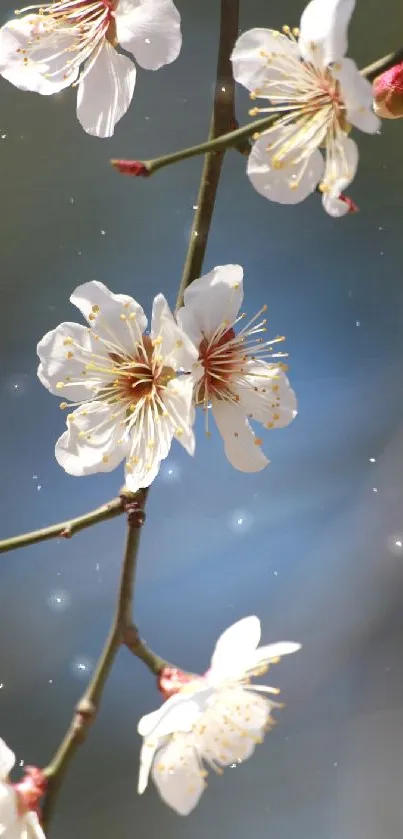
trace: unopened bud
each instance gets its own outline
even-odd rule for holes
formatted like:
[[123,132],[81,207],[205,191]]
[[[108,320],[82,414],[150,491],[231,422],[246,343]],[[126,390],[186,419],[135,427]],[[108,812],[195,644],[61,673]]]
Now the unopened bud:
[[121,160],[115,159],[110,161],[114,168],[121,173],[124,174],[136,177],[146,177],[150,174],[145,164],[140,161],[130,160]]
[[20,815],[28,811],[36,811],[39,815],[40,809],[40,802],[46,790],[47,782],[46,776],[42,770],[36,767],[28,766],[25,769],[24,776],[21,781],[13,785],[17,796],[17,807]]
[[380,118],[393,119],[403,117],[403,61],[383,73],[375,79],[373,83],[374,105],[375,112]]
[[187,673],[177,668],[168,666],[163,668],[158,675],[157,682],[158,688],[165,700],[178,693],[188,683],[200,677],[194,676],[193,674]]
[[359,208],[357,204],[351,198],[347,196],[343,193],[340,193],[338,197],[340,201],[344,202],[347,205],[348,209],[348,213],[355,213],[359,212]]

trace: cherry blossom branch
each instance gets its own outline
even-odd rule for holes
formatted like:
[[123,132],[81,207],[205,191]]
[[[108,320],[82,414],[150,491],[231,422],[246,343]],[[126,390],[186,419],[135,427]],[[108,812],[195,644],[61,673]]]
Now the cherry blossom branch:
[[92,511],[72,519],[24,534],[6,539],[0,541],[0,553],[10,551],[39,542],[48,540],[54,538],[69,538],[80,531],[98,523],[115,517],[123,513],[125,509],[125,499],[128,497],[123,494]]
[[[233,125],[237,125],[234,112],[232,107],[232,117],[229,123],[231,130],[221,131],[211,130],[207,141],[152,160],[139,161],[114,159],[110,162],[120,173],[143,177],[147,177],[168,166],[202,154],[223,153],[229,149],[239,150],[243,154],[248,155],[250,147],[248,140],[256,134],[268,128],[279,118],[279,114],[274,114],[233,129]],[[361,70],[361,74],[371,81],[378,75],[403,60],[403,47],[396,51],[381,58]],[[221,88],[225,98],[232,85],[232,99],[233,97],[233,83],[231,68],[230,74]],[[220,92],[215,100],[218,106]]]
[[133,653],[144,661],[153,673],[158,674],[167,663],[150,651],[141,640],[132,622],[132,613],[134,590],[134,582],[141,528],[145,520],[144,508],[148,490],[140,490],[134,495],[123,497],[123,501],[128,523],[125,549],[115,615],[104,647],[99,659],[93,676],[85,692],[77,705],[70,725],[65,736],[51,762],[44,771],[48,783],[43,805],[42,818],[44,829],[48,827],[65,774],[78,748],[86,739],[89,729],[94,721],[98,711],[107,679],[119,649],[132,638],[133,642],[128,645]]

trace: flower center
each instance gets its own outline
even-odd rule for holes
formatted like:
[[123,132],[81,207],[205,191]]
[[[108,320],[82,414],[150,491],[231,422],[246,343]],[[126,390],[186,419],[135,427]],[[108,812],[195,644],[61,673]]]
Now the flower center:
[[[114,12],[120,0],[55,0],[42,5],[37,4],[15,11],[19,15],[36,9],[36,13],[31,16],[32,37],[25,49],[19,49],[25,65],[37,61],[40,65],[43,61],[43,49],[49,49],[49,71],[44,75],[51,80],[56,75],[68,80],[71,76],[71,83],[77,83],[77,74],[85,61],[89,59],[87,70],[91,68],[106,38],[112,45],[117,46],[115,18]],[[52,69],[52,59],[57,65],[57,69]],[[62,56],[66,56],[64,66],[61,60]],[[80,79],[84,77],[86,70],[81,72]]]
[[[129,412],[133,411],[138,403],[142,400],[160,396],[161,392],[169,381],[175,378],[176,374],[172,367],[161,366],[159,356],[154,357],[154,347],[150,336],[143,336],[141,349],[139,355],[128,361],[127,357],[114,352],[107,353],[112,362],[111,373],[116,373],[117,377],[112,384],[112,396],[110,387],[99,390],[98,398],[104,397],[108,402],[122,401],[126,402]],[[161,404],[157,403],[157,412],[161,414]],[[91,370],[96,370],[96,365],[91,365]]]
[[220,327],[211,339],[203,338],[199,347],[199,360],[204,370],[203,376],[199,383],[196,396],[196,404],[203,404],[210,401],[214,397],[219,399],[231,396],[231,391],[228,385],[232,375],[238,370],[242,360],[246,360],[246,356],[241,354],[236,338],[235,332],[232,327],[226,328],[224,332],[220,331],[224,327]]

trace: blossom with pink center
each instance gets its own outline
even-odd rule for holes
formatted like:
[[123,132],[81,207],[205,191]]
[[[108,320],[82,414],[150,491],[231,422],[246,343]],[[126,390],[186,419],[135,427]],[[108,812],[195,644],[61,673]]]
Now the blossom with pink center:
[[9,775],[15,763],[15,756],[2,739],[0,739],[0,835],[6,839],[46,839],[40,825],[37,813],[38,803],[44,792],[46,782],[42,772],[34,767],[29,767],[25,779],[18,784],[12,784],[9,779]]
[[133,95],[136,79],[136,67],[131,59],[116,50],[119,45],[133,55],[139,65],[146,69],[155,70],[177,59],[181,46],[180,16],[172,0],[55,0],[43,4],[37,3],[15,12],[19,15],[0,28],[0,74],[18,88],[46,95],[56,93],[71,85],[78,87],[77,104],[77,117],[86,132],[101,137],[113,136],[115,125],[128,109]]
[[[249,616],[232,625],[221,635],[216,644],[209,669],[205,675],[190,677],[185,673],[180,680],[176,672],[170,686],[169,672],[164,680],[165,692],[169,697],[158,710],[141,718],[137,729],[144,739],[141,752],[138,790],[141,795],[146,788],[150,772],[163,801],[181,815],[188,815],[197,804],[206,786],[207,766],[220,774],[225,766],[240,763],[251,756],[257,744],[263,742],[264,734],[274,723],[270,712],[280,705],[267,697],[280,693],[277,689],[265,685],[251,684],[252,677],[263,675],[272,663],[277,663],[281,657],[299,650],[299,643],[282,642],[260,647],[260,620],[254,616]],[[177,690],[171,689],[174,682]]]
[[[358,147],[348,135],[352,125],[368,133],[376,133],[381,122],[372,111],[372,85],[362,76],[353,60],[344,57],[347,47],[347,28],[356,0],[312,0],[303,12],[299,29],[292,30],[286,25],[282,33],[268,29],[253,29],[243,33],[237,40],[232,55],[234,78],[249,90],[252,99],[267,99],[269,106],[252,109],[251,114],[279,115],[273,125],[263,131],[254,144],[248,159],[247,173],[255,189],[269,200],[285,204],[295,204],[302,201],[319,186],[323,194],[323,206],[331,216],[338,217],[348,212],[346,203],[337,199],[355,176],[358,163]],[[320,152],[319,148],[324,148],[325,159]]]
[[283,353],[274,351],[274,345],[283,341],[283,335],[267,341],[262,335],[266,332],[266,319],[261,317],[265,310],[265,306],[242,327],[246,315],[239,312],[243,298],[243,269],[238,265],[217,266],[209,273],[194,281],[184,292],[184,305],[177,314],[178,322],[198,349],[198,361],[193,370],[196,382],[194,392],[195,405],[201,405],[205,413],[206,432],[210,434],[208,424],[210,407],[224,443],[227,457],[234,467],[245,472],[256,472],[264,468],[269,462],[260,449],[262,440],[254,435],[248,420],[253,419],[268,429],[284,427],[293,420],[297,412],[296,398],[284,372]]
[[198,356],[193,344],[176,323],[165,299],[161,294],[154,299],[150,334],[145,334],[147,319],[141,306],[129,296],[113,293],[101,283],[93,281],[78,287],[70,299],[87,320],[89,326],[66,322],[46,334],[36,348],[40,359],[38,377],[49,391],[66,399],[60,407],[68,411],[67,429],[56,443],[55,454],[58,462],[70,475],[79,476],[100,472],[111,472],[125,459],[125,481],[127,488],[133,492],[150,485],[158,473],[161,461],[166,458],[174,437],[193,455],[195,444],[193,432],[194,410],[192,402],[193,376],[180,374],[182,369],[189,370]]

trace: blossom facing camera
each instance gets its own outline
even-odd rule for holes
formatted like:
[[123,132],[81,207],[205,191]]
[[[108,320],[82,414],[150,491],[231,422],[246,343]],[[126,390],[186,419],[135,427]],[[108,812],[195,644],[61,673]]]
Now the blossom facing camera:
[[138,790],[140,794],[146,789],[150,772],[162,800],[180,815],[188,815],[197,804],[206,786],[207,767],[220,774],[226,766],[244,761],[252,755],[257,744],[262,742],[265,734],[274,724],[271,714],[272,710],[282,706],[268,697],[280,693],[276,688],[251,683],[252,677],[261,675],[267,671],[271,663],[277,663],[281,657],[299,650],[300,644],[285,642],[259,647],[261,631],[259,618],[250,615],[232,625],[218,638],[209,669],[205,675],[178,679],[177,670],[172,671],[175,690],[169,690],[168,684],[171,668],[163,681],[168,698],[158,710],[141,718],[137,730],[144,739],[141,751]]
[[141,306],[129,296],[113,293],[102,283],[94,281],[78,287],[69,299],[81,312],[89,326],[66,322],[44,336],[37,348],[39,359],[38,378],[49,391],[68,400],[61,403],[61,408],[69,410],[66,430],[56,443],[55,454],[58,462],[70,475],[79,476],[112,471],[125,459],[126,487],[133,492],[150,485],[158,473],[161,461],[167,457],[174,436],[191,455],[195,446],[193,431],[194,411],[192,403],[193,375],[183,375],[180,371],[189,370],[197,357],[197,352],[189,339],[176,323],[165,299],[161,294],[154,299],[150,334],[145,334],[147,319]]
[[0,739],[0,835],[6,839],[45,839],[36,811],[38,803],[44,792],[46,782],[42,772],[32,767],[27,768],[26,778],[18,784],[12,784],[9,780],[9,775],[15,763],[15,756],[2,739]]
[[34,4],[18,11],[18,16],[5,24],[0,30],[0,74],[18,88],[48,95],[59,92],[70,85],[77,86],[77,116],[86,133],[102,137],[112,137],[117,122],[126,113],[133,96],[136,80],[136,66],[130,58],[118,52],[116,48],[120,46],[130,53],[141,67],[154,71],[176,59],[181,47],[180,16],[172,0],[56,0],[42,4]]
[[177,314],[178,322],[198,349],[198,360],[193,369],[195,381],[194,400],[204,410],[206,432],[209,436],[209,407],[223,439],[227,458],[236,469],[245,472],[261,471],[269,462],[260,449],[262,439],[255,437],[248,419],[254,419],[268,430],[287,426],[297,414],[296,398],[285,374],[282,360],[287,354],[274,351],[274,344],[284,341],[283,335],[267,341],[262,336],[266,331],[265,306],[242,327],[246,315],[239,312],[243,299],[243,268],[237,264],[217,267],[191,284],[184,293],[184,305]]
[[374,103],[374,110],[379,117],[389,119],[394,119],[403,117],[403,61],[383,73],[375,79],[373,83]]
[[248,159],[247,173],[255,189],[267,199],[284,204],[296,204],[302,201],[319,186],[325,210],[336,217],[344,214],[337,198],[355,178],[358,162],[358,147],[349,135],[352,125],[367,133],[374,133],[380,128],[380,120],[372,111],[372,86],[360,73],[354,61],[344,57],[347,47],[347,30],[356,0],[312,0],[303,11],[299,30],[284,26],[282,32],[256,28],[243,33],[237,40],[232,55],[234,78],[250,91],[250,98],[267,100],[268,106],[251,109],[251,115],[273,114],[275,122],[257,137]]

